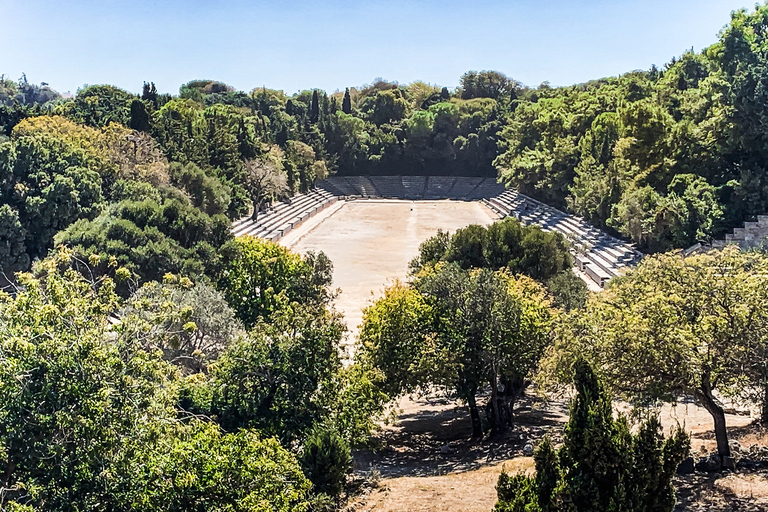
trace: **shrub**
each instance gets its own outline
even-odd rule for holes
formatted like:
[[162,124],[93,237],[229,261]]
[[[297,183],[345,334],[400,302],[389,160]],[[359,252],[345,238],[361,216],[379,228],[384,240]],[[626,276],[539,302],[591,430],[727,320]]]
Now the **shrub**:
[[343,438],[333,430],[325,429],[319,429],[312,433],[306,441],[300,459],[305,474],[314,485],[315,494],[326,494],[337,498],[343,490],[345,479],[351,468],[351,455],[349,446]]

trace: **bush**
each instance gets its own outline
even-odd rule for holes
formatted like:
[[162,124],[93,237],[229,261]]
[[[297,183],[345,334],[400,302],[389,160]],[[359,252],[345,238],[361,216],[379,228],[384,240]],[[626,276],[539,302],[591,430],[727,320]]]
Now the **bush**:
[[332,430],[326,429],[320,429],[312,433],[306,441],[300,459],[305,474],[314,485],[314,493],[319,494],[326,494],[337,498],[343,490],[346,476],[351,470],[351,455],[349,445],[339,434]]

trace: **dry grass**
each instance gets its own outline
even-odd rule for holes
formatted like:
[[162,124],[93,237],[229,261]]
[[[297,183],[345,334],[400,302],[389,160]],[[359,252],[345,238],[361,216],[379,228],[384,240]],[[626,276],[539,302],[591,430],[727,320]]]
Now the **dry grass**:
[[522,471],[529,472],[533,471],[533,459],[529,457],[519,457],[471,471],[440,476],[412,477],[400,477],[383,480],[380,484],[380,488],[353,504],[353,510],[364,512],[438,512],[449,511],[464,512],[487,511],[492,510],[496,500],[495,485],[502,470],[512,473]]

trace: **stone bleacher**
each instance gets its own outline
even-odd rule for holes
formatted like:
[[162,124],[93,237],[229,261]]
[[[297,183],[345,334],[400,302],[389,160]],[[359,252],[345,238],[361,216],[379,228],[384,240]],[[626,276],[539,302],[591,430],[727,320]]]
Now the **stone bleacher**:
[[499,194],[504,190],[503,186],[497,183],[495,178],[439,176],[371,176],[367,177],[359,176],[340,176],[336,175],[319,182],[317,186],[342,198],[390,198],[414,200],[434,200],[443,199],[466,200],[478,200],[492,197]]
[[[255,222],[246,217],[233,224],[232,231],[235,236],[252,235],[276,241],[311,216],[339,199],[378,198],[391,198],[415,200],[428,199],[450,199],[470,201],[480,200],[501,217],[514,216],[526,225],[539,225],[543,230],[561,232],[571,243],[576,265],[601,287],[624,268],[635,265],[643,256],[633,246],[606,233],[588,223],[582,218],[565,213],[513,190],[506,190],[494,178],[435,176],[333,176],[317,183],[317,188],[305,194],[299,194],[287,201],[275,204]],[[748,223],[729,238],[734,242],[737,237],[750,242],[760,234],[768,235],[768,216],[761,216],[756,223]]]
[[712,247],[717,248],[721,248],[734,243],[744,250],[759,248],[764,249],[768,246],[768,215],[757,215],[757,222],[745,222],[743,228],[735,228],[732,233],[725,235],[725,240],[717,240],[712,242]]
[[[630,244],[609,235],[591,225],[582,218],[568,214],[512,190],[507,190],[489,199],[483,199],[484,203],[501,217],[514,216],[526,225],[537,225],[546,231],[561,232],[571,243],[576,265],[602,288],[608,280],[620,273],[622,269],[637,263],[644,256]],[[765,221],[768,227],[768,216]]]
[[244,217],[233,223],[232,232],[234,236],[250,235],[274,241],[278,240],[294,228],[320,211],[334,203],[338,200],[338,195],[326,189],[315,188],[309,192],[295,195],[288,200],[279,202],[269,207],[266,212],[260,214],[256,222],[252,221],[250,216]]

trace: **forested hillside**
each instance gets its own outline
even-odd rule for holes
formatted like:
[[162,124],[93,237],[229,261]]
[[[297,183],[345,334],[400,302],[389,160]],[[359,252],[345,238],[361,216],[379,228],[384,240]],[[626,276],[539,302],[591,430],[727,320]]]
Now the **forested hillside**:
[[[371,85],[330,94],[313,89],[291,95],[261,87],[245,93],[215,81],[194,81],[182,86],[177,96],[158,94],[150,82],[139,97],[111,86],[90,86],[79,90],[75,98],[64,100],[48,87],[4,80],[0,89],[0,126],[10,141],[3,144],[2,158],[5,204],[2,210],[4,237],[10,241],[5,267],[18,267],[50,248],[52,233],[83,217],[111,224],[127,215],[105,205],[146,197],[158,211],[172,198],[167,186],[182,190],[206,215],[225,214],[231,218],[249,209],[243,160],[262,159],[284,176],[291,191],[305,189],[329,173],[500,175],[507,184],[556,206],[565,208],[633,240],[645,251],[659,251],[717,237],[749,218],[768,211],[766,176],[768,145],[763,126],[766,115],[766,6],[753,13],[737,12],[716,43],[699,53],[687,52],[663,66],[567,87],[527,87],[497,72],[467,72],[454,91],[420,82],[404,85],[378,79]],[[53,183],[66,173],[81,197],[65,207],[73,211],[55,225],[44,219],[54,191],[45,192],[45,179],[28,183],[31,153],[37,154],[52,143],[74,152],[67,171],[47,168],[54,164],[37,161],[32,174],[47,173]],[[65,239],[80,243],[89,227],[83,223]],[[22,236],[18,225],[42,225],[37,236]],[[136,190],[136,183],[149,181],[162,197]],[[90,156],[74,149],[82,138],[91,139]],[[72,168],[95,171],[100,179],[85,176]],[[174,251],[191,250],[195,243],[184,241]],[[43,115],[55,117],[36,123],[25,119]],[[171,172],[168,162],[182,165]]]

